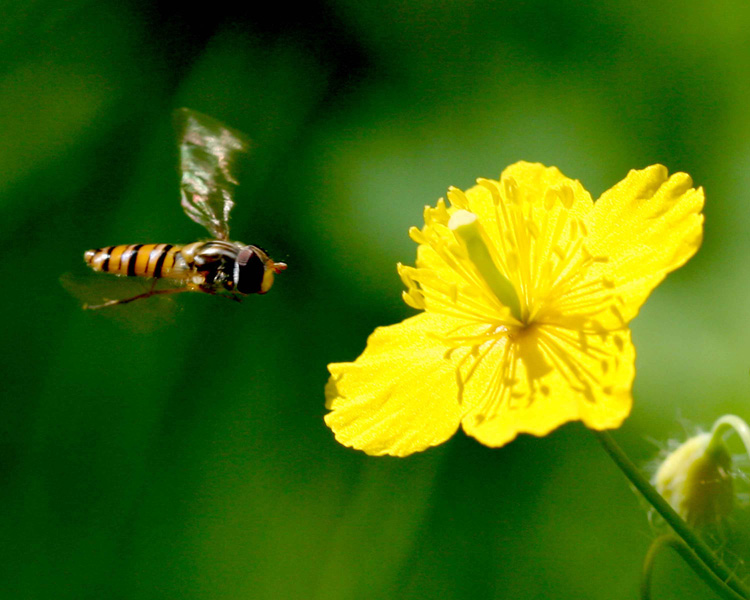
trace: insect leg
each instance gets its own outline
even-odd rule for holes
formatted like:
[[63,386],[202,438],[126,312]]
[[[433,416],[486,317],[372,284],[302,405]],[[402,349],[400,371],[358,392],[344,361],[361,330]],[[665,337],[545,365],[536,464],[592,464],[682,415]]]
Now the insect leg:
[[190,291],[195,291],[195,289],[191,287],[183,287],[161,290],[155,290],[156,280],[154,278],[154,282],[148,292],[145,292],[129,298],[115,300],[111,300],[99,305],[91,305],[85,304],[82,308],[89,310],[95,310],[116,305],[129,303],[133,301],[150,297],[156,295],[178,293]]

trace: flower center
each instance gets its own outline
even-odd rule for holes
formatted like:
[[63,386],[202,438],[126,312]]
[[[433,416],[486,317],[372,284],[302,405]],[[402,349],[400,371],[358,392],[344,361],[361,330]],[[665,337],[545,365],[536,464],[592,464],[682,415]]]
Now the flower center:
[[[594,348],[597,337],[626,325],[618,309],[624,302],[609,275],[608,258],[595,256],[586,247],[588,235],[585,219],[592,205],[585,192],[575,189],[575,181],[548,186],[545,191],[521,188],[510,176],[499,182],[480,179],[470,195],[452,187],[448,193],[452,210],[441,199],[435,207],[426,207],[424,229],[411,228],[410,237],[419,244],[417,267],[399,266],[399,272],[407,288],[402,297],[412,307],[453,318],[446,330],[432,334],[446,346],[446,358],[454,364],[460,401],[466,387],[490,372],[494,384],[474,395],[477,414],[491,414],[491,407],[527,405],[550,392],[543,379],[553,369],[586,398],[595,399],[597,388],[609,393],[600,381],[600,373],[615,372],[624,341],[616,335],[608,348]],[[517,399],[513,390],[525,389]]]
[[[542,322],[560,323],[574,315],[578,327],[584,326],[590,329],[602,329],[597,317],[605,313],[614,315],[616,320],[624,324],[618,308],[625,302],[615,291],[613,281],[606,276],[607,257],[593,256],[586,246],[588,232],[584,218],[588,208],[576,204],[577,194],[571,181],[549,186],[542,196],[520,187],[513,178],[506,178],[499,182],[479,179],[478,183],[490,193],[494,207],[494,216],[485,224],[497,230],[484,232],[484,239],[495,240],[494,264],[502,266],[505,276],[519,295],[523,323]],[[458,190],[451,190],[448,196],[454,206],[460,209],[470,206],[467,197]]]

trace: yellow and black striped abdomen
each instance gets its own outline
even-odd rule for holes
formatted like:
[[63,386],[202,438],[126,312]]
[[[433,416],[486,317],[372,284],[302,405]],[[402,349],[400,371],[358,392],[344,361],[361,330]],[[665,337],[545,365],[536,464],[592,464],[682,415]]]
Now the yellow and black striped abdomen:
[[[134,244],[132,245],[121,245],[89,250],[84,253],[84,260],[89,266],[96,271],[128,276],[137,276],[151,278],[170,278],[179,279],[185,276],[185,266],[179,255],[183,245],[159,244]],[[176,262],[179,263],[176,269]]]

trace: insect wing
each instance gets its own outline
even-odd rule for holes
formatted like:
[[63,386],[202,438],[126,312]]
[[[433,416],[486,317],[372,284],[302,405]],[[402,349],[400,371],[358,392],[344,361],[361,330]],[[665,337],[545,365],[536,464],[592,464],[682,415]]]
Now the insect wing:
[[247,151],[249,147],[249,141],[240,133],[228,128],[217,120],[192,110],[183,108],[175,111],[175,122],[178,130],[181,174],[181,203],[187,215],[193,220],[206,228],[214,238],[226,241],[229,237],[229,216],[234,205],[233,194],[237,181],[232,173],[234,163],[238,155]]
[[[175,289],[177,282],[165,279],[155,280],[131,277],[121,277],[91,272],[84,274],[66,273],[60,277],[60,282],[69,294],[79,301],[83,307],[100,305],[112,300],[119,300],[135,296],[152,290],[157,291]],[[111,319],[134,331],[150,332],[174,321],[175,314],[180,307],[169,294],[165,295],[161,293],[152,297],[125,304],[110,306],[100,310],[85,311],[94,318]],[[184,289],[181,285],[178,289]]]

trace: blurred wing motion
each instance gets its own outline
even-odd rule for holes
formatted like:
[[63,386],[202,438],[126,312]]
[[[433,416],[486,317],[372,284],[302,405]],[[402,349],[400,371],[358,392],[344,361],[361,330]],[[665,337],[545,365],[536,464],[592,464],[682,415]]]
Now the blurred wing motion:
[[240,133],[228,128],[217,120],[192,110],[181,108],[174,113],[179,139],[181,178],[181,203],[187,215],[193,220],[206,228],[216,240],[229,240],[229,216],[234,204],[233,198],[234,186],[238,183],[232,173],[232,168],[238,154],[246,152],[249,147],[249,141]]
[[[138,295],[153,290],[159,292],[172,289],[184,289],[177,282],[166,280],[152,280],[130,277],[93,277],[89,274],[64,273],[60,278],[60,282],[65,289],[86,308],[105,303],[114,299]],[[152,301],[147,303],[122,303],[111,307],[106,311],[93,311],[89,314],[101,314],[116,321],[130,330],[148,333],[174,321],[175,316],[180,307],[179,303],[175,302],[171,294],[152,296]]]

